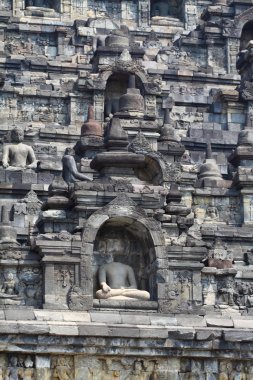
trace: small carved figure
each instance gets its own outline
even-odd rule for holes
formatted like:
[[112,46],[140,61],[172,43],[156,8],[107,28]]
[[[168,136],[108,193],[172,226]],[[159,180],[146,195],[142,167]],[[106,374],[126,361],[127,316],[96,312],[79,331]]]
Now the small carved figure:
[[205,222],[207,221],[211,221],[212,222],[216,220],[218,220],[219,216],[219,214],[217,208],[212,206],[210,206],[206,209],[206,213]]
[[11,130],[11,138],[12,144],[4,144],[3,149],[3,154],[2,163],[4,168],[8,168],[10,170],[15,170],[27,168],[36,168],[37,164],[36,158],[34,153],[33,148],[28,145],[21,143],[24,139],[24,131],[20,128],[17,127]]
[[5,375],[4,380],[19,380],[18,372],[19,372],[18,364],[18,360],[16,356],[12,356],[10,359],[10,365],[7,369]]
[[245,374],[244,369],[242,363],[237,363],[235,368],[233,380],[246,380],[246,372]]
[[67,362],[66,362],[64,357],[58,359],[57,364],[53,373],[53,379],[62,380],[72,380],[73,378],[71,369]]
[[17,281],[14,278],[14,276],[12,272],[6,272],[8,273],[4,275],[5,278],[3,282],[2,286],[0,290],[0,305],[6,304],[6,305],[10,304],[21,305],[23,301],[21,296],[19,296],[19,293]]
[[246,379],[248,380],[252,380],[253,378],[253,366],[249,364],[246,369]]
[[234,282],[233,280],[228,278],[229,279],[226,279],[222,285],[224,285],[219,289],[218,290],[218,304],[224,305],[233,306],[235,305],[234,298],[236,294],[236,292],[234,289]]
[[17,294],[16,283],[14,276],[12,272],[8,272],[6,276],[5,275],[5,280],[1,288],[1,292],[6,294],[8,295],[12,295]]
[[96,297],[100,299],[109,299],[107,298],[120,299],[145,300],[150,300],[150,294],[146,291],[137,289],[137,285],[133,269],[128,265],[117,262],[111,262],[101,266],[98,273],[99,283],[102,289],[98,290],[96,293]]
[[203,304],[206,305],[215,305],[216,301],[217,284],[216,283],[214,276],[209,276],[209,277],[205,283],[203,285]]
[[146,374],[144,374],[143,363],[141,361],[135,360],[134,363],[133,367],[134,367],[132,372],[124,379],[126,380],[146,380],[147,378]]
[[75,151],[71,148],[67,148],[65,152],[65,154],[62,160],[63,166],[63,179],[68,183],[79,181],[84,181],[84,180],[88,181],[92,181],[92,178],[82,173],[78,172],[75,159],[74,157]]
[[227,368],[227,364],[225,362],[221,362],[220,365],[220,367],[219,378],[217,379],[222,380],[230,380],[228,379]]

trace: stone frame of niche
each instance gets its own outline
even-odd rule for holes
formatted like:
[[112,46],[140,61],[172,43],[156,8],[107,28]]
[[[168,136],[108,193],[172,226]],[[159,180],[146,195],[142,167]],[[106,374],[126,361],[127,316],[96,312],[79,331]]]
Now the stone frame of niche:
[[[25,4],[26,0],[13,0],[13,14],[16,16],[24,16],[24,13],[26,8]],[[59,8],[56,12],[56,14],[54,18],[59,18],[63,10],[65,0],[58,0],[59,6]],[[41,17],[42,19],[48,17],[44,16],[46,17]],[[34,16],[30,16],[28,17],[32,17]],[[36,15],[35,17],[37,17]],[[51,16],[50,18],[52,18]]]
[[[150,257],[150,273],[153,273],[153,277],[150,281],[149,288],[153,287],[156,288],[150,301],[138,301],[138,305],[140,309],[143,308],[157,309],[158,302],[159,286],[160,282],[163,283],[160,279],[159,272],[164,270],[162,264],[166,259],[165,239],[159,222],[152,218],[146,216],[145,212],[139,207],[134,207],[130,205],[121,205],[109,204],[91,215],[86,222],[83,230],[82,241],[80,271],[80,287],[85,290],[86,295],[94,294],[93,283],[92,260],[96,238],[99,231],[110,219],[117,218],[127,218],[133,222],[138,222],[148,231],[153,247],[153,257]],[[111,300],[98,300],[94,298],[93,305],[90,304],[90,308],[98,306],[110,307]],[[122,302],[119,302],[117,307],[126,307]],[[132,301],[132,306],[136,308],[136,301]],[[131,301],[127,307],[131,309]]]
[[[130,75],[133,74],[136,76],[142,85],[143,89],[144,105],[146,113],[155,118],[156,112],[156,96],[161,94],[161,89],[152,83],[152,78],[148,76],[145,72],[143,68],[134,62],[130,62],[123,66],[121,68],[121,64],[109,65],[101,69],[99,76],[94,84],[93,90],[94,92],[94,108],[96,111],[95,118],[100,121],[104,121],[105,94],[108,79],[114,74],[118,73],[122,73]],[[153,106],[147,106],[147,101],[153,100]],[[83,88],[79,86],[80,90],[83,90]],[[149,110],[147,113],[147,108]]]
[[236,38],[240,39],[243,27],[250,21],[253,21],[253,7],[248,9],[236,16],[234,20],[228,20],[223,26],[223,31],[222,35],[227,37]]

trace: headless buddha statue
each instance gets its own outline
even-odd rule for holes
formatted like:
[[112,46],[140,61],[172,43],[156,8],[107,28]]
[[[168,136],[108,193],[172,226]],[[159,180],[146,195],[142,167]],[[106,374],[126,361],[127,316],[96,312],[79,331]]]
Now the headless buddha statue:
[[4,144],[3,149],[3,155],[2,159],[3,167],[12,170],[16,170],[28,168],[36,168],[37,164],[36,158],[32,147],[23,143],[24,137],[24,131],[20,128],[17,127],[11,130],[11,144]]
[[112,262],[102,265],[99,269],[98,276],[99,282],[101,289],[96,292],[96,298],[103,299],[107,299],[111,298],[125,300],[123,299],[138,300],[150,300],[150,294],[146,291],[137,289],[137,285],[134,273],[132,268],[128,265],[117,262]]

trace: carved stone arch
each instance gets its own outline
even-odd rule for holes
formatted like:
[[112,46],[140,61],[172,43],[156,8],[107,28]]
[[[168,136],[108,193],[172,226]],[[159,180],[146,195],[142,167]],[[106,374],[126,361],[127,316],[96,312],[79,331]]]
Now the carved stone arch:
[[249,21],[253,20],[253,7],[251,8],[246,10],[237,16],[236,16],[234,21],[237,26],[237,29],[241,31],[244,25]]
[[[162,269],[160,267],[161,259],[166,259],[165,248],[165,239],[159,222],[152,218],[148,217],[143,209],[139,207],[124,193],[122,193],[106,206],[92,214],[88,219],[83,230],[82,241],[82,259],[85,272],[91,273],[90,280],[90,286],[89,293],[94,294],[97,289],[96,278],[98,266],[103,264],[103,260],[107,254],[104,243],[108,237],[115,240],[116,246],[110,243],[109,247],[115,251],[113,253],[115,260],[130,265],[134,270],[137,278],[138,288],[151,292],[151,300],[157,300],[157,288],[159,280],[158,271]],[[80,285],[84,288],[87,284],[87,274]],[[118,251],[122,247],[127,247],[128,251],[122,253]],[[117,239],[123,240],[118,242]]]
[[105,70],[101,72],[100,77],[101,81],[104,85],[104,89],[106,88],[106,84],[108,80],[113,74],[118,73],[124,73],[130,75],[130,74],[134,74],[140,81],[144,86],[148,81],[146,74],[139,69],[133,70],[130,67],[129,69],[125,68],[126,69],[120,68],[122,69],[118,68],[113,68],[110,70]]
[[248,22],[253,21],[253,7],[251,8],[246,10],[240,14],[236,16],[234,20],[224,20],[223,30],[223,34],[227,36],[240,39],[241,37],[242,32],[243,28]]
[[129,82],[129,77],[134,74],[136,79],[136,86],[140,91],[143,96],[145,93],[145,86],[147,82],[146,75],[139,70],[131,67],[133,65],[132,61],[129,63],[130,67],[121,66],[120,64],[113,67],[109,70],[102,71],[101,76],[101,81],[105,86],[105,117],[115,113],[119,111],[119,100],[122,95],[126,94]]

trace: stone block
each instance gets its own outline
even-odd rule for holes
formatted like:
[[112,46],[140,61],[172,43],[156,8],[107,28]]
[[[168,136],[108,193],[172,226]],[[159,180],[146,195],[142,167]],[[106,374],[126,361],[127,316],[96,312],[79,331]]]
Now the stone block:
[[39,172],[38,175],[38,179],[37,183],[40,184],[50,184],[52,183],[54,178],[54,174],[49,173],[45,172]]
[[80,336],[108,336],[109,334],[109,329],[107,325],[106,327],[106,324],[99,323],[101,324],[95,323],[97,324],[80,324],[78,325],[79,333]]
[[50,322],[49,325],[49,331],[51,335],[71,336],[75,336],[79,335],[79,330],[77,324],[73,322],[70,324],[64,324],[63,326],[62,322],[60,325],[58,322]]
[[177,318],[173,317],[165,316],[160,316],[159,314],[157,315],[151,315],[149,316],[151,325],[160,326],[176,326],[177,324]]
[[114,313],[104,312],[90,312],[91,323],[92,322],[96,322],[110,324],[115,324],[122,323],[122,318],[120,314],[120,313],[115,311]]
[[14,322],[2,322],[1,320],[0,325],[0,334],[18,334],[19,332],[19,328],[18,323]]
[[223,334],[225,342],[253,342],[253,331],[251,330],[236,330],[238,331],[230,330],[224,330]]
[[5,315],[4,310],[0,310],[0,320],[4,320],[5,319]]
[[0,183],[2,183],[6,182],[6,174],[5,176],[6,172],[4,169],[0,169]]
[[150,319],[148,315],[136,314],[125,314],[123,311],[121,314],[122,322],[123,324],[140,325],[150,325]]
[[202,330],[200,331],[196,331],[196,340],[204,341],[208,340],[207,341],[219,338],[221,338],[222,334],[222,331],[220,330]]
[[36,320],[47,321],[63,321],[63,313],[60,311],[39,310],[34,310],[34,313]]
[[72,311],[70,312],[62,312],[63,320],[66,322],[90,322],[91,320],[90,314],[86,312],[78,312]]
[[20,171],[10,171],[6,170],[6,182],[12,184],[21,184],[22,182],[22,172]]
[[30,184],[37,183],[37,173],[33,172],[23,172],[22,175],[22,183],[25,184]]
[[5,312],[5,316],[6,320],[27,320],[33,320],[35,319],[35,315],[33,310],[17,309],[6,309]]
[[228,317],[229,318],[221,318],[205,317],[207,326],[212,327],[226,327],[224,328],[233,327],[234,325],[233,320]]
[[206,326],[206,322],[204,318],[202,317],[189,315],[181,316],[183,315],[178,315],[177,318],[178,326],[191,327],[199,327]]
[[184,340],[193,340],[195,337],[195,330],[193,329],[180,329],[182,330],[168,331],[168,335],[169,339]]
[[120,337],[125,338],[123,337],[130,338],[139,338],[140,336],[140,328],[138,327],[134,327],[131,325],[127,325],[129,326],[120,326],[116,327],[110,326],[108,328],[108,335],[111,337]]
[[235,329],[239,328],[246,329],[253,329],[253,319],[239,319],[238,317],[236,318],[231,318],[233,319],[234,327]]
[[48,334],[50,330],[49,326],[47,323],[41,324],[30,323],[26,322],[21,322],[23,323],[18,323],[18,329],[20,334],[30,334],[35,335],[40,334],[38,335],[44,334]]
[[140,338],[145,338],[162,339],[166,339],[168,335],[168,333],[166,329],[164,328],[160,328],[149,326],[144,327],[146,328],[140,328]]

